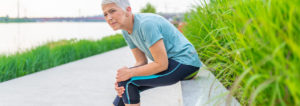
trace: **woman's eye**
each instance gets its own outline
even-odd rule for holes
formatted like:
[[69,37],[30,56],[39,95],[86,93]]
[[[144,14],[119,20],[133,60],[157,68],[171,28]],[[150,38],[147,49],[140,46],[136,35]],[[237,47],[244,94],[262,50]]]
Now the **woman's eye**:
[[108,11],[111,13],[115,12],[117,10],[110,10],[112,11]]

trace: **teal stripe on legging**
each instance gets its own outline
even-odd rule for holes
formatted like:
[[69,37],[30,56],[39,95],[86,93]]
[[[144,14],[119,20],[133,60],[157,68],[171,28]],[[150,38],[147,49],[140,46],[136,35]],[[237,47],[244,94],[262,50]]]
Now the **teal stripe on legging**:
[[[177,67],[178,69],[181,64],[179,63],[171,72],[161,75],[157,75],[143,76],[132,77],[130,81],[126,84],[126,91],[128,102],[129,105],[130,103],[130,102],[129,98],[130,100],[128,90],[128,86],[131,82],[135,80],[139,80],[152,79],[160,77],[165,76],[170,74],[176,70],[177,70]],[[136,83],[135,85],[137,85]]]

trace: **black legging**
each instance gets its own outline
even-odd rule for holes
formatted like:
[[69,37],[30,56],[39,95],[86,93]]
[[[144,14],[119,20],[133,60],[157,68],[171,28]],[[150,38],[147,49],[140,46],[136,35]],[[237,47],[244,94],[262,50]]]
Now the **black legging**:
[[132,77],[131,79],[124,81],[118,83],[119,86],[123,86],[125,88],[125,92],[122,94],[122,98],[121,98],[118,96],[117,95],[113,103],[116,106],[125,106],[124,103],[127,104],[136,104],[140,102],[140,92],[148,89],[160,86],[164,86],[174,84],[177,82],[182,80],[191,74],[199,70],[199,67],[195,67],[190,65],[185,65],[178,62],[172,59],[168,59],[169,62],[168,69],[164,71],[157,74],[148,76],[144,76]]

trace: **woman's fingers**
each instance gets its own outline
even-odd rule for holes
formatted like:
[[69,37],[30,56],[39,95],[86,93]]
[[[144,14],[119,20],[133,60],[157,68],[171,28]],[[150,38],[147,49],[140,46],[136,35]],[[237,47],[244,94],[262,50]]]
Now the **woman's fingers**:
[[116,91],[118,87],[118,83],[116,82],[115,82],[115,89]]
[[123,86],[119,87],[116,81],[115,85],[115,89],[118,90],[125,90]]
[[118,91],[118,96],[121,97],[122,97],[122,95],[124,92],[124,87],[120,87]]
[[125,90],[124,87],[119,87],[117,92],[119,97],[122,97],[122,93],[123,94]]
[[123,92],[124,94],[125,89],[122,85],[121,87],[115,86],[115,90],[117,91],[119,97],[122,97]]
[[119,92],[123,93],[125,91],[124,87],[119,87],[118,90]]
[[115,82],[115,89],[119,97],[122,97],[123,92],[124,94],[125,88],[123,86],[119,87],[117,82]]

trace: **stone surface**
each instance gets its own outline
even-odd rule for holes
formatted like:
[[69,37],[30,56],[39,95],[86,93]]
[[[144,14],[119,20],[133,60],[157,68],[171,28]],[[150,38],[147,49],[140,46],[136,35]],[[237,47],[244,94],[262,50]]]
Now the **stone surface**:
[[183,102],[184,106],[240,106],[239,102],[234,98],[233,99],[230,95],[229,97],[232,98],[231,101],[227,102],[226,100],[228,96],[227,95],[229,92],[215,77],[210,71],[205,70],[202,68],[198,74],[198,76],[195,80],[191,80],[183,81],[181,83],[182,90]]

